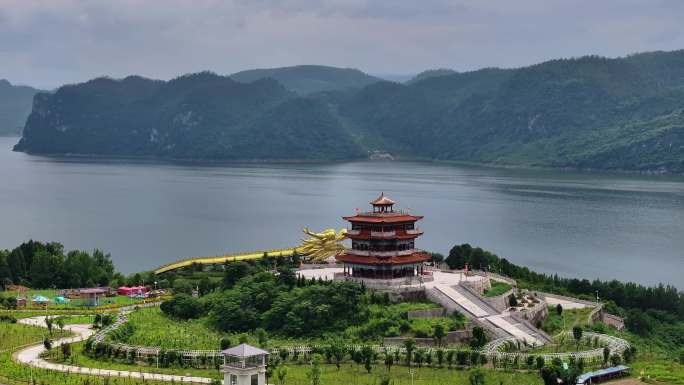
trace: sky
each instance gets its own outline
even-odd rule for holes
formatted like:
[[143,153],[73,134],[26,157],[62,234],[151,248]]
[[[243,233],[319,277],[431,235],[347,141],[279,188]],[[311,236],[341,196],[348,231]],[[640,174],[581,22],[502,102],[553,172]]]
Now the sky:
[[207,70],[226,75],[244,69],[307,64],[318,64],[357,68],[372,74],[414,74],[426,69],[447,68],[464,71],[487,67],[519,67],[551,59],[592,54],[613,57],[644,51],[683,49],[684,42],[684,1],[678,0],[565,0],[489,0],[467,1],[427,0],[119,0],[0,0],[0,76],[16,84],[25,84],[47,89],[100,76],[123,77],[132,74],[161,79],[169,79],[185,73]]

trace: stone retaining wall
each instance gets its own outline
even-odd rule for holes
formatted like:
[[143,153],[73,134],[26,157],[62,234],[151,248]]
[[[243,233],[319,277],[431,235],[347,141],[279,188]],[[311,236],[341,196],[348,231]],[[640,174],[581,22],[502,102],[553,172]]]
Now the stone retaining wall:
[[623,318],[607,313],[603,312],[602,322],[606,324],[615,328],[620,331],[624,330],[625,326]]
[[[442,343],[445,344],[468,343],[472,338],[472,329],[463,329],[465,330],[460,330],[448,332]],[[404,342],[410,338],[408,337],[387,337],[383,339],[383,345],[388,346],[403,346]],[[437,347],[437,342],[432,338],[412,338],[416,343],[417,346],[424,347]]]
[[408,319],[421,318],[429,318],[442,317],[446,316],[446,309],[440,307],[438,308],[418,310],[414,310],[408,311]]
[[513,288],[508,291],[498,296],[491,297],[481,296],[482,300],[501,313],[509,307],[509,297],[514,294],[516,289]]

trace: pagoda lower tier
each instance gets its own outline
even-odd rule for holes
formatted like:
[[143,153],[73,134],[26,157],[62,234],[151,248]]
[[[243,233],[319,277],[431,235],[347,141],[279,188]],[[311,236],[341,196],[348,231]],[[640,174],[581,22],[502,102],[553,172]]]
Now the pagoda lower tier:
[[423,268],[424,262],[428,262],[431,258],[428,253],[421,251],[416,251],[410,254],[390,257],[368,256],[357,255],[346,252],[337,256],[337,261],[344,263],[344,273],[353,277],[390,279],[399,278],[410,277],[423,274]]

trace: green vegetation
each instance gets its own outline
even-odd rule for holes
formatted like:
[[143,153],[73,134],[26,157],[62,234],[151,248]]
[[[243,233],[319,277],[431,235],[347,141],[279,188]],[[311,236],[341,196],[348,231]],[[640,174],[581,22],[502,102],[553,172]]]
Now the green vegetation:
[[485,290],[484,295],[486,297],[493,297],[501,295],[509,291],[512,287],[512,286],[504,282],[493,280],[490,280],[491,285],[490,289]]
[[[98,78],[82,84],[63,86],[53,94],[41,93],[35,99],[37,113],[29,115],[23,137],[14,149],[39,153],[65,153],[205,159],[303,159],[332,160],[366,158],[375,151],[390,153],[398,157],[530,166],[567,167],[587,169],[684,172],[684,113],[684,51],[643,53],[613,60],[595,56],[551,61],[516,69],[484,69],[465,73],[435,72],[424,74],[408,84],[379,81],[357,71],[305,66],[267,70],[255,70],[232,75],[246,83],[209,73],[189,74],[167,82],[133,76],[120,80]],[[302,96],[287,90],[288,86],[303,93],[335,88],[336,90]]]
[[[0,351],[9,350],[21,346],[34,343],[40,343],[45,338],[51,336],[46,328],[32,326],[14,323],[4,322],[0,322]],[[57,338],[67,335],[69,333],[60,331],[56,326],[53,330],[51,338]]]
[[31,368],[29,366],[19,364],[13,361],[9,352],[0,353],[0,380],[3,384],[10,385],[46,385],[50,384],[73,385],[165,385],[169,383],[146,380],[140,380],[125,378],[109,378],[86,375],[79,375],[52,371],[43,369]]
[[[138,346],[156,346],[166,349],[219,349],[221,339],[226,338],[233,344],[243,341],[260,346],[290,346],[303,344],[307,345],[326,342],[322,335],[316,336],[298,337],[271,331],[260,337],[260,329],[231,331],[223,332],[215,327],[210,318],[206,316],[196,319],[183,320],[165,315],[159,308],[139,308],[130,314],[128,326],[123,328],[123,332],[113,333],[112,337],[116,340]],[[409,320],[406,316],[408,311],[434,308],[435,304],[423,303],[401,303],[384,305],[376,304],[368,305],[368,318],[366,322],[337,331],[333,329],[330,334],[337,335],[350,343],[380,343],[382,338],[405,335],[421,338],[436,338],[435,330],[441,328],[445,332],[462,328],[465,323],[465,318],[459,314],[450,317],[418,318]]]
[[[339,370],[333,365],[321,365],[320,383],[327,385],[347,385],[351,384],[362,385],[370,385],[381,384],[383,378],[388,378],[395,385],[471,385],[469,378],[472,371],[477,369],[466,370],[426,367],[414,368],[413,382],[408,368],[400,366],[392,366],[388,376],[386,367],[379,365],[373,366],[369,374],[361,365],[345,365]],[[515,385],[522,384],[534,385],[542,383],[537,373],[526,373],[507,371],[488,371],[483,371],[485,384]],[[300,366],[285,366],[286,374],[285,385],[310,385],[307,376],[308,367],[304,365]]]
[[569,331],[576,326],[583,326],[588,325],[588,320],[589,314],[595,309],[590,307],[578,309],[571,309],[563,310],[561,315],[558,315],[555,306],[549,306],[549,316],[542,324],[542,330],[543,330],[550,335],[555,335],[563,331]]
[[276,80],[288,89],[300,94],[309,94],[324,91],[339,90],[343,90],[362,87],[382,80],[355,69],[347,68],[340,68],[316,65],[299,65],[297,66],[263,69],[255,69],[242,71],[229,75],[232,79],[240,82],[247,83],[267,78],[271,78]]
[[107,286],[115,277],[115,271],[109,255],[99,250],[95,250],[92,255],[82,251],[74,250],[65,254],[63,246],[57,242],[43,243],[30,240],[11,250],[0,251],[0,286],[15,284],[38,288],[47,288],[51,287],[70,288],[101,286]]
[[[219,342],[224,335],[210,327],[206,318],[199,320],[184,320],[174,319],[164,315],[159,308],[143,308],[133,312],[128,316],[131,333],[127,335],[112,334],[113,338],[133,345],[157,347],[165,349],[219,349]],[[237,337],[232,339],[237,342]]]

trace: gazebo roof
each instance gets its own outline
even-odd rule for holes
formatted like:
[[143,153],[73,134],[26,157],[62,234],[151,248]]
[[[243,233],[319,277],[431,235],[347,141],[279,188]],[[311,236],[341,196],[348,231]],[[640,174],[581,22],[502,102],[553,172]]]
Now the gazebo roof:
[[240,345],[224,350],[221,352],[223,355],[227,355],[241,357],[248,357],[262,355],[268,355],[269,352],[252,346],[244,343],[240,344]]
[[382,192],[379,197],[369,203],[372,205],[392,205],[396,203],[396,202],[389,198],[384,196],[384,192]]

